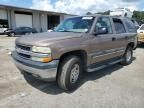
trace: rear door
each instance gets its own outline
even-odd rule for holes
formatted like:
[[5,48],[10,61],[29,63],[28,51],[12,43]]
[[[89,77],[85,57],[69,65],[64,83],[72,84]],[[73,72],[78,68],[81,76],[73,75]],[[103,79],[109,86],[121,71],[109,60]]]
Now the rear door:
[[116,42],[115,47],[115,51],[117,51],[118,52],[120,56],[124,54],[127,44],[128,38],[129,33],[128,35],[127,30],[124,23],[122,19],[118,18],[112,18],[113,26],[114,26],[115,36],[115,44]]

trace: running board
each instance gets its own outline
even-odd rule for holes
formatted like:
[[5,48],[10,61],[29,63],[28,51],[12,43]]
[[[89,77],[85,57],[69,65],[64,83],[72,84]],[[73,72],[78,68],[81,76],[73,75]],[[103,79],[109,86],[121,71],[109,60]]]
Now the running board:
[[123,59],[119,59],[119,60],[108,62],[103,63],[100,65],[99,66],[95,65],[96,66],[92,68],[88,67],[87,69],[87,72],[92,72],[97,71],[112,65],[119,63],[119,62],[123,61]]

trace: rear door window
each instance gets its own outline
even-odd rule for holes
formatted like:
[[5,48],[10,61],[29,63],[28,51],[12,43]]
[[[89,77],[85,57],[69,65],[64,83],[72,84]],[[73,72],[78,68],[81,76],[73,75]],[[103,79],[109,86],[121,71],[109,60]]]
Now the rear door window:
[[124,25],[122,21],[120,20],[122,19],[113,18],[113,21],[116,33],[118,34],[122,33],[126,33],[126,30]]

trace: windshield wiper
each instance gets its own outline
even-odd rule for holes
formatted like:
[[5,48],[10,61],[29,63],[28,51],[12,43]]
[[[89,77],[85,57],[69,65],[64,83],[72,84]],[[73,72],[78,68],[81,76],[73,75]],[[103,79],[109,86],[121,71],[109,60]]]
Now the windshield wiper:
[[71,32],[73,31],[65,30],[58,30],[58,32]]

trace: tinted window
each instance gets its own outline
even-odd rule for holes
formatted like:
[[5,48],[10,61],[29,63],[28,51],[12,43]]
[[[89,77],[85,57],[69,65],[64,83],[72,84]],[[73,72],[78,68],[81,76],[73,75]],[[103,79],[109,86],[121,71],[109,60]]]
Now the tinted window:
[[129,32],[136,32],[136,27],[134,23],[130,20],[126,19],[125,22]]
[[117,34],[122,33],[126,33],[126,32],[123,22],[119,19],[113,18],[113,22],[114,24],[115,30]]
[[97,21],[96,26],[96,30],[100,29],[98,28],[103,28],[103,27],[108,29],[108,34],[111,34],[112,32],[112,28],[111,23],[109,17],[100,17]]

